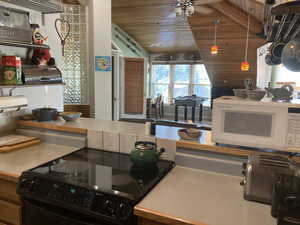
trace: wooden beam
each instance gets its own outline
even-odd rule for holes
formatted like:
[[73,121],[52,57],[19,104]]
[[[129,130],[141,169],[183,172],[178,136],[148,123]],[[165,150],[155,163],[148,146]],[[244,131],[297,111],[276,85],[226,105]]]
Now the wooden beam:
[[[224,0],[225,1],[209,4],[211,7],[225,15],[225,16],[230,18],[237,23],[242,26],[246,28],[247,28],[248,20],[248,14],[234,5]],[[262,23],[252,16],[250,18],[250,32],[257,34],[261,33],[263,29]]]

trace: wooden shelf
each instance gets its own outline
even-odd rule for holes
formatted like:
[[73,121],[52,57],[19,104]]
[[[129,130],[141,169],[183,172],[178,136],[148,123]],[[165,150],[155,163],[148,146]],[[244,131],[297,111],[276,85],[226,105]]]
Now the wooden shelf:
[[16,85],[1,85],[0,83],[0,89],[9,88],[24,88],[31,87],[46,86],[52,86],[63,85],[63,86],[67,84],[63,83],[50,83],[48,84],[32,84]]
[[40,45],[30,44],[22,43],[14,42],[4,41],[0,41],[0,45],[11,46],[15,47],[30,48],[32,49],[37,48],[48,49],[51,48],[47,45]]

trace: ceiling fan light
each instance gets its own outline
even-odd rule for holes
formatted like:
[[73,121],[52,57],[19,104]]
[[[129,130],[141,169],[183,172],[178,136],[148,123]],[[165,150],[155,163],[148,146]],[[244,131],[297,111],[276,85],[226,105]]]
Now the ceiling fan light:
[[213,45],[211,48],[211,54],[214,55],[218,54],[219,47],[217,45]]
[[194,14],[195,10],[193,6],[191,5],[187,7],[187,11],[189,12],[190,16]]
[[175,10],[176,16],[181,16],[182,15],[182,11],[181,7],[176,7]]
[[250,67],[250,63],[249,65],[248,61],[245,61],[241,63],[241,70],[244,71],[249,71]]

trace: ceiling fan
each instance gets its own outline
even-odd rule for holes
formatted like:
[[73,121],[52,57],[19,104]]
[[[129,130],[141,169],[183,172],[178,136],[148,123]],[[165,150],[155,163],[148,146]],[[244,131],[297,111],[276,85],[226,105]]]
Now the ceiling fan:
[[185,17],[185,18],[191,16],[196,12],[198,12],[205,15],[212,13],[214,11],[210,8],[203,5],[208,4],[214,2],[221,1],[219,0],[176,0],[176,1],[175,10],[174,8],[175,15],[173,16],[180,17],[182,16]]

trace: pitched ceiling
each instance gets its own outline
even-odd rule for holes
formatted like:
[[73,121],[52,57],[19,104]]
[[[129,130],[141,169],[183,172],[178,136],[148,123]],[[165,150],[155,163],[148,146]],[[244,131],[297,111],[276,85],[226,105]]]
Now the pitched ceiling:
[[[173,52],[185,52],[198,50],[192,33],[189,24],[181,18],[176,18],[174,12],[174,8],[176,4],[176,0],[112,0],[112,21],[118,25],[138,42],[147,50],[152,53]],[[254,9],[251,13],[258,19],[262,19],[263,5],[255,0],[228,0],[245,11],[250,11],[250,7]],[[198,16],[202,16],[201,19],[206,19],[206,17],[210,18],[209,14],[215,12],[207,4],[223,1],[221,0],[198,0],[197,4],[205,7]]]

